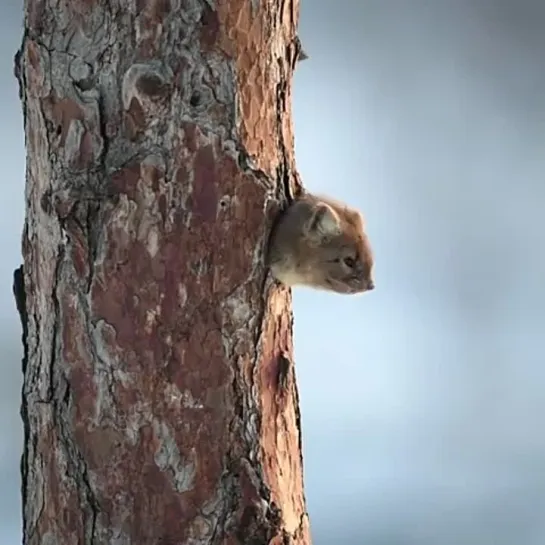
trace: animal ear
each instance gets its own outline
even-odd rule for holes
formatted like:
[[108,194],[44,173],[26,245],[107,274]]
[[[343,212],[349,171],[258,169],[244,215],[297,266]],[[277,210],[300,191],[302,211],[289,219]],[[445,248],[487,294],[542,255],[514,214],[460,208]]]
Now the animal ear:
[[361,213],[357,210],[347,208],[345,212],[346,216],[350,218],[352,222],[353,223],[357,226],[365,227],[365,220]]
[[335,210],[330,206],[324,203],[320,203],[316,208],[310,219],[308,220],[306,228],[308,233],[313,236],[324,237],[330,237],[338,235],[341,232],[340,219]]

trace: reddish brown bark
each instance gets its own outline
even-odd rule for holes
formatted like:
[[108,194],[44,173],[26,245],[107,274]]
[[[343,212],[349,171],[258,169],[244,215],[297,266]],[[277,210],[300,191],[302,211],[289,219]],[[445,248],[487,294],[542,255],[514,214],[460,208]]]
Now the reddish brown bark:
[[297,0],[218,0],[214,3],[201,0],[26,0],[25,36],[16,62],[24,111],[27,149],[26,222],[23,238],[24,272],[15,279],[24,328],[25,354],[23,404],[25,440],[22,464],[24,545],[309,544],[310,540],[304,499],[297,391],[292,362],[290,293],[267,280],[263,255],[271,222],[294,175],[291,111],[291,82],[296,53]]

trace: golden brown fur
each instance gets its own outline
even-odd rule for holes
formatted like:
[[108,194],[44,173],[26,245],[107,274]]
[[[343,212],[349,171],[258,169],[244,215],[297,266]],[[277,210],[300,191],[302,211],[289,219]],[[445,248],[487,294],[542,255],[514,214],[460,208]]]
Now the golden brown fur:
[[374,289],[373,275],[373,255],[369,240],[365,232],[363,218],[359,212],[330,198],[306,193],[299,197],[278,219],[271,235],[267,261],[273,275],[278,280],[288,286],[304,285],[325,290],[348,294],[360,293]]

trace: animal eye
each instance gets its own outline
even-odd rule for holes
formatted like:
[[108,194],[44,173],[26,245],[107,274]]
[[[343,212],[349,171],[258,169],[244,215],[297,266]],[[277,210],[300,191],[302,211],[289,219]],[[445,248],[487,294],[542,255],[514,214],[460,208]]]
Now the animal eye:
[[347,258],[346,256],[343,260],[344,263],[347,267],[352,268],[355,266],[355,259],[349,256]]

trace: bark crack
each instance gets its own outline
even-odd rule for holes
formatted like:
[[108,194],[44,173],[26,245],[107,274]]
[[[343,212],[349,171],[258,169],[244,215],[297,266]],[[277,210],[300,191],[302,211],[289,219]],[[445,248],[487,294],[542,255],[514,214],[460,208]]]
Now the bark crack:
[[[24,275],[24,266],[22,265],[14,271],[13,278],[13,292],[22,328],[22,335],[21,339],[23,348],[22,367],[23,376],[25,377],[28,363],[28,319]],[[20,411],[23,427],[23,432],[25,448],[23,450],[20,461],[21,487],[23,514],[28,497],[27,491],[29,467],[29,449],[28,445],[32,438],[34,440],[31,446],[33,451],[36,449],[35,438],[31,433],[27,401],[24,395],[23,396]],[[24,388],[25,380],[23,380],[23,392]]]
[[283,120],[286,109],[286,88],[287,84],[284,72],[284,64],[279,60],[279,69],[282,75],[276,89],[276,104],[277,126],[278,132],[277,137],[281,160],[279,165],[277,174],[278,178],[281,182],[283,190],[283,201],[289,205],[295,197],[292,187],[291,178],[291,172],[286,145],[283,132]]
[[[67,370],[62,367],[67,363],[63,361],[60,349],[61,307],[57,293],[59,286],[63,286],[63,276],[62,271],[66,256],[65,244],[61,242],[58,246],[58,251],[56,259],[54,281],[51,295],[53,304],[52,333],[51,350],[49,366],[49,396],[46,403],[52,403],[52,415],[54,428],[58,431],[61,446],[67,458],[67,475],[73,480],[74,486],[82,500],[81,513],[86,536],[86,544],[95,545],[96,529],[96,524],[99,511],[99,505],[92,489],[85,459],[76,443],[73,433],[72,414],[72,400],[71,389]],[[65,220],[59,218],[61,228],[64,232]]]
[[99,87],[99,91],[97,103],[99,118],[99,133],[102,140],[102,148],[98,160],[102,170],[102,174],[106,177],[108,173],[107,170],[107,161],[110,144],[107,128],[107,107],[103,89]]

